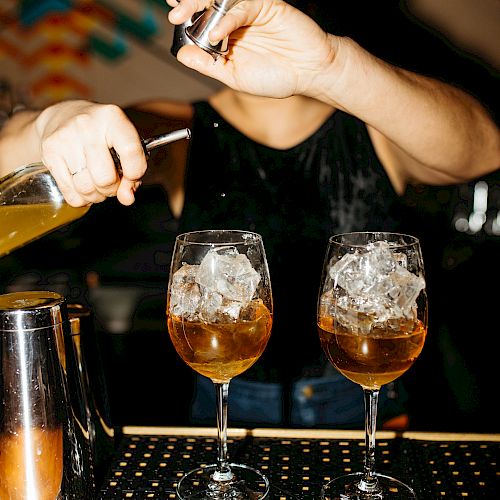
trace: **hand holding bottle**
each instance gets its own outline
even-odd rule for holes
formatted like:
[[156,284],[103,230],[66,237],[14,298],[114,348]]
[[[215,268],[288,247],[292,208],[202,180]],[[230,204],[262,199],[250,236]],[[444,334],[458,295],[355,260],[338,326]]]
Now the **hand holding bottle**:
[[[335,61],[340,38],[327,34],[310,18],[282,0],[249,0],[236,3],[220,20],[209,33],[209,40],[214,46],[229,35],[227,57],[219,57],[214,61],[213,56],[198,47],[191,45],[182,48],[177,55],[180,62],[189,67],[218,80],[232,88],[260,96],[281,98],[299,94],[317,97],[316,91],[324,70]],[[184,23],[190,19],[194,13],[202,10],[211,3],[206,0],[167,0],[168,4],[173,7],[168,16],[169,21],[175,25]]]
[[[66,101],[48,107],[37,116],[34,124],[40,144],[41,161],[45,164],[54,177],[66,200],[73,207],[102,201],[107,197],[116,195],[119,201],[125,205],[130,205],[134,200],[134,194],[147,168],[146,159],[138,132],[122,110],[118,106],[98,104],[86,101]],[[112,147],[120,158],[122,170],[120,177],[110,152]]]

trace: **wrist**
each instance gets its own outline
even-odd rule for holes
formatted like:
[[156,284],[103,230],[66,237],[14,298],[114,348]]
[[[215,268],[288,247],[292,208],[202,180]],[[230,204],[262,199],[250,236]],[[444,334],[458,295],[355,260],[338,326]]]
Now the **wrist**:
[[319,72],[315,79],[314,97],[338,109],[348,111],[350,103],[358,91],[360,85],[364,86],[366,78],[366,51],[353,40],[351,38],[328,35],[332,53],[334,53],[334,57],[325,60],[325,64]]
[[0,176],[5,175],[14,169],[26,164],[40,161],[39,147],[38,150],[35,145],[39,145],[34,125],[34,121],[38,113],[37,111],[19,110],[12,115],[4,124],[0,132]]

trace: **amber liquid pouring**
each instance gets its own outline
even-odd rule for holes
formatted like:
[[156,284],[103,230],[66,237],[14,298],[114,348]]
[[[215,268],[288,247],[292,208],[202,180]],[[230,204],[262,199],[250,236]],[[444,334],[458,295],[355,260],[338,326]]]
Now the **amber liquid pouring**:
[[0,256],[5,255],[18,248],[68,223],[81,217],[89,210],[89,206],[75,208],[65,203],[58,206],[48,203],[46,204],[36,204],[0,205]]
[[63,468],[63,437],[62,428],[54,429],[46,429],[36,428],[31,430],[27,441],[23,430],[15,434],[6,434],[0,435],[0,499],[19,500],[56,500],[61,488]]
[[421,321],[414,321],[400,320],[396,329],[393,321],[391,327],[381,327],[373,328],[369,335],[360,334],[344,327],[330,317],[320,317],[318,324],[319,335],[322,347],[330,361],[345,377],[367,389],[378,389],[383,385],[393,381],[399,377],[410,368],[422,350],[425,340],[427,330]]
[[252,306],[253,313],[251,317],[243,321],[220,323],[191,322],[174,315],[168,315],[168,328],[171,340],[178,354],[192,369],[218,383],[223,383],[242,373],[253,365],[263,353],[269,339],[272,325],[272,317],[270,312],[261,301],[257,299]]

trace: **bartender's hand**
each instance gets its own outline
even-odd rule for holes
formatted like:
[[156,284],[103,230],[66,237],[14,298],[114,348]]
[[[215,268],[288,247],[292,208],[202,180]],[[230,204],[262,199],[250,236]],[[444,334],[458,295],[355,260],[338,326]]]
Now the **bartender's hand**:
[[[316,97],[324,69],[331,66],[335,59],[340,38],[327,34],[309,17],[281,0],[244,0],[232,8],[219,22],[210,33],[210,41],[216,43],[229,34],[229,51],[226,57],[218,57],[216,62],[210,54],[193,45],[183,46],[177,55],[178,60],[185,65],[219,81],[237,90],[261,96],[280,98],[300,94]],[[173,24],[180,24],[191,18],[194,13],[204,9],[209,0],[166,0],[168,4],[174,8],[169,12],[168,19]]]
[[[34,126],[39,139],[41,159],[56,180],[66,201],[73,206],[81,206],[102,201],[107,197],[116,196],[123,205],[131,205],[135,200],[134,194],[146,170],[146,160],[138,133],[123,111],[118,106],[79,100],[58,103],[43,110],[35,119]],[[119,177],[109,149],[113,147],[119,156],[123,174]]]
[[[229,35],[229,54],[214,60],[211,55],[193,44],[181,47],[176,58],[185,65],[219,81],[238,91],[265,97],[284,98],[296,94],[311,97],[355,116],[367,124],[372,141],[396,189],[402,193],[409,182],[428,184],[446,184],[462,182],[476,178],[498,169],[500,150],[500,138],[497,125],[486,108],[472,96],[446,83],[393,66],[371,54],[353,40],[326,33],[311,18],[282,0],[243,0],[233,7],[209,33],[210,42],[216,43]],[[184,23],[196,12],[204,9],[208,0],[165,0],[173,7],[168,16],[172,24]]]

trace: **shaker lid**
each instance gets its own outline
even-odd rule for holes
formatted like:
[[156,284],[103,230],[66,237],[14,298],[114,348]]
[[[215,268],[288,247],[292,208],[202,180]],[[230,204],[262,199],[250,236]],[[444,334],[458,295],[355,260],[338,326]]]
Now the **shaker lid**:
[[4,294],[0,294],[0,331],[13,331],[37,329],[55,325],[67,320],[66,315],[66,310],[64,302],[64,297],[57,293],[49,291],[24,291]]

